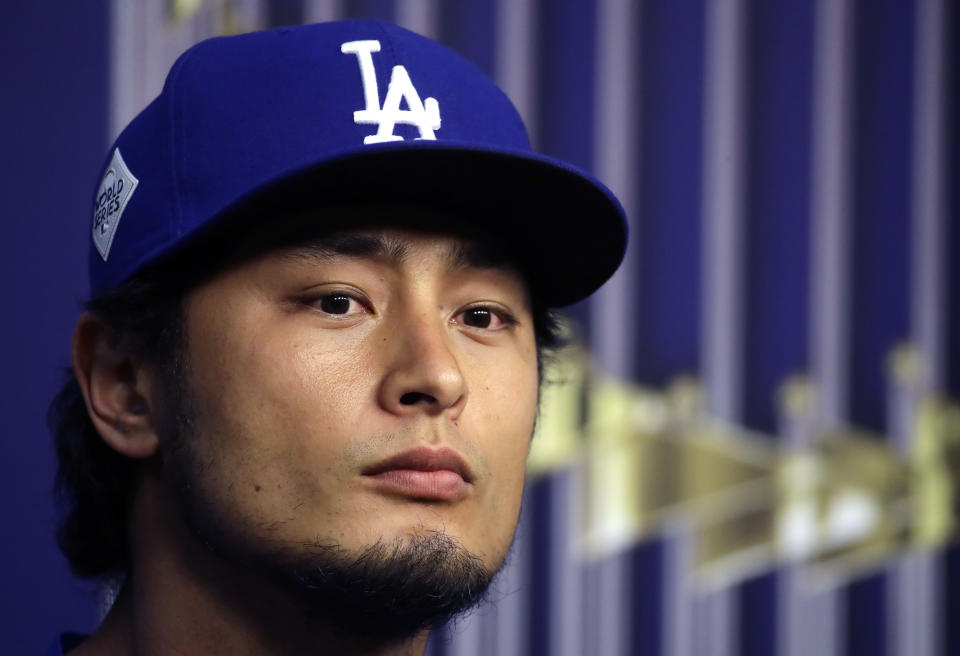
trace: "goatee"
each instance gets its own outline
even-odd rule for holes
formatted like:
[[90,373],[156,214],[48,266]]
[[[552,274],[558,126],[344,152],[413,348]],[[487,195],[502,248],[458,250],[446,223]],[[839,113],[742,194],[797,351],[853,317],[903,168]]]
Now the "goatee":
[[210,473],[195,451],[194,411],[188,385],[173,382],[189,380],[188,368],[178,361],[166,382],[167,420],[161,431],[166,453],[164,468],[182,518],[193,539],[220,560],[242,571],[254,571],[298,601],[306,619],[364,640],[389,642],[410,638],[424,630],[435,628],[480,604],[496,574],[455,539],[441,531],[422,530],[406,537],[378,541],[359,550],[349,550],[321,536],[307,543],[279,542],[254,530],[240,518],[234,517],[207,489]]

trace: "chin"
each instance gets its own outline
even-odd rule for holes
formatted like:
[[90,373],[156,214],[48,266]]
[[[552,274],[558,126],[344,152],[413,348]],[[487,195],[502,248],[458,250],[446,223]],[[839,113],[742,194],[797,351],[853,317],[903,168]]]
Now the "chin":
[[252,569],[297,600],[306,616],[357,637],[388,641],[402,640],[441,626],[452,618],[473,608],[482,602],[501,565],[490,566],[453,536],[443,531],[421,527],[402,534],[380,534],[371,539],[352,544],[321,538],[291,544],[253,538],[225,545],[212,536],[204,536],[204,542],[216,551],[216,555],[242,569]]
[[481,522],[464,520],[461,515],[448,512],[449,507],[441,504],[422,504],[408,503],[394,509],[370,514],[376,520],[365,525],[358,521],[350,523],[342,533],[340,543],[346,548],[357,550],[379,542],[416,541],[437,534],[441,534],[456,542],[458,546],[478,559],[489,569],[498,570],[505,558],[512,541],[515,525],[508,528],[498,526],[492,529],[483,529],[486,525]]

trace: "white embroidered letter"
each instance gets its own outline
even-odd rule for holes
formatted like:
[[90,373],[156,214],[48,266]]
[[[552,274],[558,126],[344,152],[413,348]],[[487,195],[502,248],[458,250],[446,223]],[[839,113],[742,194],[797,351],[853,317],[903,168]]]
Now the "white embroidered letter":
[[[422,101],[405,68],[401,64],[393,67],[387,92],[382,108],[379,101],[379,94],[372,54],[381,50],[380,42],[375,40],[350,41],[341,45],[341,52],[345,54],[355,54],[358,60],[364,92],[365,108],[354,112],[354,122],[358,124],[377,124],[377,133],[364,138],[365,144],[403,140],[402,136],[394,134],[394,128],[397,123],[417,126],[419,139],[436,140],[434,130],[440,129],[441,121],[438,102],[435,98],[427,97]],[[400,109],[403,101],[407,103],[407,109]]]

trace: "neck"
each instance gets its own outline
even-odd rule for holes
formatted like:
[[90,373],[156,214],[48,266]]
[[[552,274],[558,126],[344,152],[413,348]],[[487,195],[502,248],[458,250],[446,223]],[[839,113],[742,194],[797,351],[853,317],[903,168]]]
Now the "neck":
[[407,640],[384,643],[345,634],[315,618],[309,618],[298,601],[260,576],[225,563],[199,545],[189,535],[161,480],[145,475],[134,501],[131,549],[133,554],[131,571],[111,611],[98,630],[69,656],[92,656],[98,654],[149,656],[166,654],[214,656],[220,654],[272,656],[316,653],[320,645],[325,653],[351,654],[366,656],[419,656],[425,651],[427,631]]

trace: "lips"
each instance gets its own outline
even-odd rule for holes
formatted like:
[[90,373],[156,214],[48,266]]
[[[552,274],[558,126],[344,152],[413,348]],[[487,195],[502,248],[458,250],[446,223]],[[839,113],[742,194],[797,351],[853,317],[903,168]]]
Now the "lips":
[[471,491],[473,475],[463,458],[452,449],[445,447],[437,448],[419,447],[390,457],[363,471],[363,475],[373,482],[378,490],[388,494],[416,499],[455,501],[463,498]]

